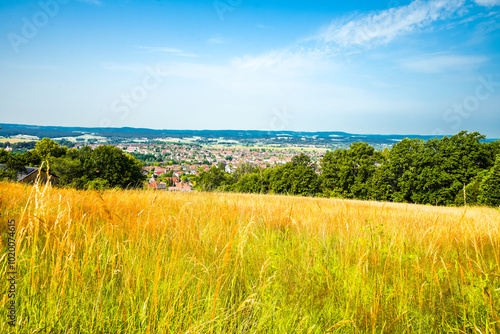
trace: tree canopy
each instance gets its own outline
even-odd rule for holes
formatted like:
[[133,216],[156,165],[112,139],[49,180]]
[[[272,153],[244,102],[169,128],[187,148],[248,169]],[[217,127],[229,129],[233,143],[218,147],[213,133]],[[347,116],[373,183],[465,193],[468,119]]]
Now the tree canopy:
[[498,157],[500,153],[500,141],[486,143],[484,136],[476,132],[470,133],[463,131],[453,136],[431,139],[426,141],[418,139],[404,139],[382,152],[376,151],[368,144],[359,142],[351,144],[348,148],[326,153],[317,167],[306,154],[297,155],[287,164],[261,170],[248,168],[246,173],[236,172],[231,175],[220,169],[202,173],[197,185],[199,190],[223,190],[228,191],[334,197],[440,205],[486,204],[495,205],[500,184],[497,180],[498,174]]
[[13,154],[0,149],[0,161],[6,168],[0,169],[0,178],[14,180],[18,172],[22,171],[25,166],[40,166],[43,161],[47,162],[50,174],[58,177],[58,184],[62,186],[69,186],[81,189],[98,189],[118,187],[123,188],[141,186],[146,177],[142,172],[142,163],[130,155],[113,146],[100,146],[93,150],[87,146],[79,150],[62,146],[51,139],[45,138],[36,143],[35,149],[21,154]]
[[[231,173],[225,172],[225,164],[219,164],[188,178],[196,184],[196,189],[204,191],[229,191],[233,192],[333,197],[440,205],[467,205],[481,204],[495,206],[500,205],[500,141],[486,143],[484,136],[476,132],[470,133],[463,131],[453,136],[433,139],[425,141],[418,139],[404,139],[381,152],[366,143],[352,143],[348,148],[326,153],[320,161],[314,163],[308,155],[303,153],[296,155],[288,163],[264,169],[246,163],[239,166]],[[45,160],[50,168],[50,173],[58,177],[60,186],[69,186],[81,189],[101,189],[113,187],[127,188],[140,186],[147,176],[142,173],[142,163],[132,156],[113,146],[100,146],[94,149],[87,146],[79,150],[62,146],[47,137],[36,143],[34,150],[14,154],[0,149],[0,179],[15,180],[25,166],[40,166]]]

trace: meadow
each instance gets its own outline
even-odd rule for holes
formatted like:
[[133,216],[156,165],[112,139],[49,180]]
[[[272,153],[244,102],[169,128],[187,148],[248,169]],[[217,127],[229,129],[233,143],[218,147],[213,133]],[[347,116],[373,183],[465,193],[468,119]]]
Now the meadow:
[[0,333],[13,333],[500,333],[500,215],[498,209],[474,207],[453,208],[377,202],[262,195],[215,193],[173,193],[136,190],[81,191],[1,182],[0,186],[1,240],[1,270],[5,279],[7,270],[7,221],[16,220],[18,280],[16,290],[17,320],[15,328],[10,327],[7,318],[7,282],[3,278],[0,317]]

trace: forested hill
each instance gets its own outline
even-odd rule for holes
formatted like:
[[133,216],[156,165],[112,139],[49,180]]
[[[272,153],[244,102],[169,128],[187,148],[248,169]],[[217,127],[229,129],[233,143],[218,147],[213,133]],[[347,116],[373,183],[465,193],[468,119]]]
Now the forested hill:
[[[122,127],[124,128],[110,128],[98,127],[92,128],[76,127],[43,126],[0,123],[1,130],[0,136],[6,137],[18,135],[25,135],[36,136],[40,138],[47,137],[49,138],[78,136],[82,134],[93,134],[104,137],[111,138],[146,138],[150,139],[161,138],[172,138],[199,137],[208,139],[213,138],[222,138],[230,140],[243,140],[281,138],[286,138],[302,140],[306,143],[310,141],[314,141],[333,142],[343,144],[347,147],[351,142],[365,142],[371,145],[380,144],[391,145],[405,138],[411,139],[416,138],[427,140],[436,137],[428,135],[405,135],[401,134],[389,135],[367,134],[354,134],[336,131],[328,132],[273,131],[249,130],[170,130],[166,129],[162,130],[142,128]],[[497,139],[491,138],[485,138],[486,141],[492,141]],[[443,136],[437,136],[439,139]]]

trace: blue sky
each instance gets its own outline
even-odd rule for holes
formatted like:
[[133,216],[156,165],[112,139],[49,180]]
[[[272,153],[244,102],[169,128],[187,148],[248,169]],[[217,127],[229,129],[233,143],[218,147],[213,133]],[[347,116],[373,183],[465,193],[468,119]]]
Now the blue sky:
[[296,1],[204,0],[182,1],[43,0],[39,1],[0,1],[0,113],[2,123],[95,127],[102,126],[120,127],[125,126],[165,129],[238,129],[324,131],[344,131],[354,133],[408,134],[454,134],[461,130],[478,131],[490,137],[500,138],[500,0],[358,1]]

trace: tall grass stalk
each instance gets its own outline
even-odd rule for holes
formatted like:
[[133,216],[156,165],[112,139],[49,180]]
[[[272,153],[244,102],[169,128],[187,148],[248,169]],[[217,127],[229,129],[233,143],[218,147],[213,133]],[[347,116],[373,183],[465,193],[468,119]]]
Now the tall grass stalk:
[[239,194],[179,193],[128,190],[86,191],[53,188],[40,184],[32,186],[0,182],[2,272],[7,273],[7,219],[15,219],[17,224],[17,260],[19,271],[17,286],[18,324],[13,330],[7,323],[7,293],[1,294],[0,332],[33,333],[43,332],[64,333],[385,333],[500,333],[500,216],[498,210],[487,208],[448,208],[386,203]]

